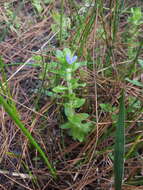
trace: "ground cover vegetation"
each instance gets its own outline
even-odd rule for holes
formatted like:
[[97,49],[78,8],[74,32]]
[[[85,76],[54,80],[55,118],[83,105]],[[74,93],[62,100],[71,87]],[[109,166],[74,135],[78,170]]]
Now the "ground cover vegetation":
[[23,190],[62,190],[105,190],[110,189],[121,190],[143,189],[143,102],[143,1],[118,0],[10,0],[0,0],[0,7],[0,189]]

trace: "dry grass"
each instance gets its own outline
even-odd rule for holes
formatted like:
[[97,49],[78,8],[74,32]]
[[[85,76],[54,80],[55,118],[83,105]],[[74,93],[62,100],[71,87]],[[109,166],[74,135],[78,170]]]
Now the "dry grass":
[[[117,35],[117,40],[115,43],[114,56],[110,59],[113,70],[113,76],[108,77],[103,75],[104,70],[109,68],[104,67],[106,51],[110,45],[110,30],[107,25],[108,37],[106,41],[97,37],[97,31],[101,21],[98,16],[95,21],[94,26],[83,49],[83,55],[82,59],[87,56],[88,52],[93,56],[93,60],[97,61],[99,56],[102,64],[92,70],[86,68],[86,78],[84,78],[89,87],[85,96],[88,100],[86,105],[82,109],[86,112],[90,113],[90,119],[94,121],[93,124],[96,128],[85,143],[80,143],[73,140],[59,129],[59,107],[54,104],[56,103],[47,96],[41,96],[39,100],[40,104],[38,112],[34,110],[35,107],[34,102],[37,96],[34,91],[40,83],[39,75],[40,69],[36,67],[26,66],[16,73],[17,69],[21,66],[10,66],[6,68],[7,77],[13,76],[8,83],[13,99],[21,116],[21,120],[37,140],[56,167],[59,178],[56,182],[51,177],[46,167],[43,162],[38,156],[37,152],[31,147],[19,129],[15,126],[2,107],[0,107],[0,189],[7,189],[12,190],[17,189],[21,190],[25,189],[34,190],[54,190],[58,189],[69,190],[89,190],[96,189],[102,190],[113,189],[113,161],[110,155],[113,151],[114,140],[113,133],[113,122],[111,117],[111,113],[106,113],[99,109],[99,104],[103,102],[110,102],[113,106],[118,104],[118,99],[120,95],[120,89],[125,87],[127,96],[132,96],[137,97],[142,103],[143,97],[141,89],[118,79],[119,73],[118,66],[122,66],[120,70],[124,73],[123,67],[126,66],[125,61],[127,57],[126,45],[122,42],[121,38],[127,22],[124,17]],[[4,1],[0,3],[0,22],[3,23],[0,27],[0,33],[4,33],[5,29],[7,28],[4,39],[0,43],[0,54],[3,58],[5,65],[16,62],[24,63],[34,55],[41,55],[48,60],[54,60],[53,52],[56,48],[57,41],[55,37],[50,40],[49,44],[40,51],[37,51],[52,37],[51,25],[53,22],[49,10],[55,9],[59,6],[59,2],[55,1],[48,5],[44,5],[44,9],[40,18],[33,13],[33,8],[31,2],[27,0],[23,3],[23,7],[17,14],[17,19],[19,19],[20,26],[16,31],[8,26],[9,19],[4,8]],[[125,164],[125,180],[129,182],[138,176],[142,177],[143,168],[142,165],[142,152],[141,147],[143,139],[139,139],[140,145],[139,154],[127,160]],[[134,138],[134,134],[142,134],[142,127],[138,128],[138,124],[142,118],[142,112],[125,121],[129,125],[125,136]],[[138,190],[143,188],[143,186],[124,184],[122,188],[126,190],[131,189]],[[12,5],[12,9],[15,11],[19,8],[20,4],[18,0],[7,1]],[[129,140],[126,145],[127,148],[131,147],[134,141]],[[109,13],[105,19],[104,24],[112,15]],[[72,39],[70,36],[65,43],[71,43]],[[106,135],[107,131],[111,131],[111,135]],[[97,53],[93,50],[100,47]],[[141,1],[135,5],[143,5]],[[36,179],[31,179],[31,173]],[[135,2],[130,3],[131,8]],[[71,9],[67,5],[67,10]],[[71,31],[72,34],[77,31]],[[114,114],[118,113],[117,109]],[[17,21],[14,20],[12,24]],[[68,1],[65,2],[69,5]],[[128,101],[125,103],[128,105]]]

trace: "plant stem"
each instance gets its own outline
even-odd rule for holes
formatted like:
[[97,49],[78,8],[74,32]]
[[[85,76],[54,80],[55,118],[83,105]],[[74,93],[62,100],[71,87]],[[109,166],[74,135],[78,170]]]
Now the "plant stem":
[[[73,92],[71,81],[72,77],[72,70],[73,69],[69,68],[67,69],[66,70],[66,75],[68,90],[68,94],[72,96]],[[69,96],[69,101],[71,113],[70,113],[72,117],[74,114],[75,113],[72,104],[73,106],[73,102],[72,97],[70,98]]]

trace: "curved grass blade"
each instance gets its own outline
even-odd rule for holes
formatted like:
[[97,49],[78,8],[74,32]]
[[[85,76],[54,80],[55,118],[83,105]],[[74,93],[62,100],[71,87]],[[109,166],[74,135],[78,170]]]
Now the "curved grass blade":
[[122,183],[124,170],[124,155],[125,139],[125,131],[124,133],[125,127],[125,107],[124,96],[124,92],[123,90],[121,96],[120,101],[119,112],[119,116],[116,128],[115,143],[115,147],[114,152],[115,150],[114,157],[114,167],[115,183],[115,190],[121,190]]
[[22,131],[25,136],[27,137],[30,142],[36,149],[39,153],[45,162],[47,166],[50,171],[52,176],[55,178],[56,178],[56,172],[52,165],[50,163],[47,157],[43,151],[37,143],[30,133],[27,129],[28,128],[25,128],[23,124],[18,117],[17,114],[15,116],[15,111],[13,111],[12,107],[9,106],[6,101],[1,95],[0,98],[0,104],[2,104],[2,106],[3,106],[5,110],[16,124]]

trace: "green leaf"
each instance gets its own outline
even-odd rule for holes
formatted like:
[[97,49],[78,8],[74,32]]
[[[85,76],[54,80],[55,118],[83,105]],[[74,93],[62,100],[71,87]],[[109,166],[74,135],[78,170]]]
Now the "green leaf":
[[56,57],[59,58],[63,58],[64,56],[63,52],[61,50],[57,50],[56,53]]
[[72,103],[72,107],[75,108],[79,108],[85,103],[85,99],[77,98],[73,100]]
[[103,103],[101,104],[100,105],[101,109],[106,112],[111,112],[115,111],[116,108],[114,107],[112,107],[112,105],[108,103]]
[[86,122],[88,123],[83,123],[82,126],[82,131],[86,134],[91,131],[91,122]]
[[86,61],[84,62],[75,62],[72,66],[72,71],[76,71],[79,67],[86,66],[87,66],[87,62]]
[[68,53],[71,57],[72,53],[71,50],[68,48],[64,48],[63,53],[64,51],[64,54],[65,58]]
[[70,121],[71,122],[75,124],[75,125],[79,125],[82,121],[86,120],[89,116],[87,113],[78,113],[80,114],[76,114],[73,116],[69,116],[68,118]]
[[39,63],[43,62],[42,57],[43,56],[37,55],[33,55],[32,58],[33,59],[37,62],[41,62]]
[[57,94],[47,90],[45,90],[44,93],[44,95],[48,96],[52,98],[61,98],[61,96]]
[[125,78],[125,80],[136,86],[141,87],[143,87],[143,84],[140,82],[136,80],[130,80],[129,78]]
[[67,123],[61,125],[60,128],[63,129],[67,129],[71,128],[71,123],[67,122]]
[[121,190],[124,170],[124,156],[125,138],[125,131],[124,133],[125,127],[125,108],[124,95],[124,91],[122,91],[122,94],[120,99],[119,116],[118,121],[116,127],[115,136],[115,140],[114,157],[114,166],[115,184],[115,190]]
[[77,123],[76,125],[72,123],[71,128],[71,132],[70,130],[72,137],[76,140],[80,140],[78,141],[82,142],[86,139],[85,138],[87,135],[91,130],[91,123],[89,122],[87,123],[82,124],[84,123]]
[[71,86],[72,84],[72,89],[75,89],[79,87],[85,87],[86,85],[86,83],[78,83],[79,79],[80,78],[73,78],[70,80]]
[[82,132],[80,129],[74,128],[71,130],[71,135],[72,135],[74,140],[80,140],[78,141],[83,142],[85,138],[85,134],[83,133]]
[[64,93],[64,91],[68,89],[67,87],[60,85],[59,85],[54,88],[53,89],[54,92],[59,93]]
[[59,62],[60,65],[64,63],[66,63],[64,54],[61,50],[57,50],[56,53],[56,58],[59,60],[60,64]]
[[65,114],[67,117],[71,117],[71,115],[74,111],[71,106],[70,103],[65,103],[64,106],[64,110]]
[[111,105],[107,103],[108,104],[103,103],[101,104],[100,105],[101,109],[106,112],[109,112],[111,109]]
[[81,118],[81,120],[86,120],[89,116],[89,114],[85,113],[80,113],[76,115],[79,115],[77,116]]
[[41,5],[41,2],[38,0],[33,0],[32,5],[33,3],[33,5],[36,9],[38,12],[39,13],[41,13],[43,9]]
[[44,0],[44,3],[47,4],[51,3],[53,0]]
[[72,89],[75,89],[79,87],[85,87],[86,85],[86,83],[76,83],[72,84]]
[[138,62],[143,69],[143,60],[139,59]]
[[[70,131],[69,131],[74,140],[80,140],[78,141],[82,142],[86,139],[85,138],[87,135],[91,130],[91,122],[85,122],[86,118],[87,119],[89,115],[85,113],[75,114],[70,114],[74,111],[67,105],[69,104],[66,104],[67,107],[65,109],[66,114],[68,118],[69,122],[66,123],[60,126],[63,129],[70,129]],[[83,122],[84,120],[84,123],[81,122]]]
[[86,83],[82,83],[78,84],[78,87],[85,87],[86,85]]
[[51,63],[47,63],[47,70],[48,68],[51,73],[52,69],[54,69],[55,71],[55,69],[58,65],[58,63],[56,62],[49,62]]
[[140,7],[134,7],[136,8],[131,8],[131,11],[132,15],[133,16],[129,17],[129,21],[133,23],[135,25],[140,25],[140,21],[142,18],[142,12]]

